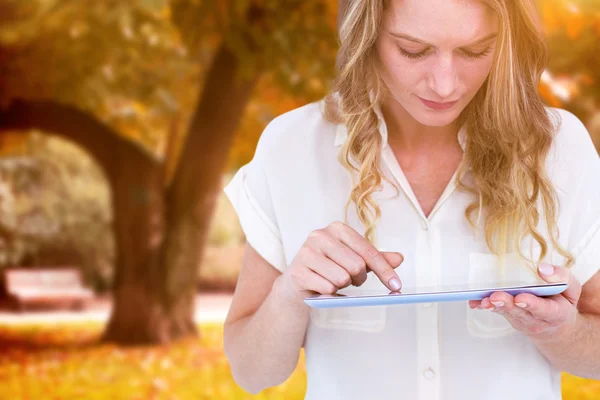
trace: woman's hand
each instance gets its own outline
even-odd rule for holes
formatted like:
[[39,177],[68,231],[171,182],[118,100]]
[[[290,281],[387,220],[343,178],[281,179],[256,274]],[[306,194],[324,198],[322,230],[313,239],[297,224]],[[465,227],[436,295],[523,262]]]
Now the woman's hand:
[[372,270],[385,285],[392,291],[399,291],[401,287],[401,282],[394,269],[402,263],[404,257],[398,252],[380,252],[355,230],[341,222],[335,222],[322,229],[311,232],[289,267],[283,275],[279,277],[281,285],[280,296],[292,296],[294,301],[302,302],[305,297],[315,292],[322,294],[331,294],[350,285],[360,286],[366,281],[368,269]]
[[561,294],[542,298],[525,292],[514,297],[505,292],[496,292],[480,301],[469,301],[469,307],[496,312],[504,315],[514,328],[532,338],[544,340],[550,339],[558,333],[569,329],[574,322],[578,313],[577,305],[582,291],[581,283],[571,274],[569,269],[562,267],[558,267],[547,264],[540,264],[538,270],[539,275],[548,283],[558,283],[563,282],[568,283],[568,288]]

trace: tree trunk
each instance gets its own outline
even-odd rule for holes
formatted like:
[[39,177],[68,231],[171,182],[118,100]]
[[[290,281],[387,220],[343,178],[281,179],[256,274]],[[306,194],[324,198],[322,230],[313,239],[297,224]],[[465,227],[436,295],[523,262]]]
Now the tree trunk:
[[[239,68],[238,59],[223,45],[219,50],[206,78],[207,83],[194,114],[173,181],[166,194],[164,205],[161,198],[153,197],[154,190],[143,193],[144,188],[152,187],[157,177],[149,175],[141,185],[142,194],[138,196],[149,205],[145,216],[146,208],[136,208],[137,216],[129,221],[146,219],[164,227],[156,230],[164,233],[164,237],[151,238],[148,259],[134,259],[141,251],[134,251],[125,263],[137,266],[121,272],[119,290],[115,295],[116,301],[113,317],[106,336],[123,344],[131,339],[134,343],[147,342],[164,343],[197,333],[193,320],[197,275],[218,191],[221,187],[220,181],[234,134],[256,82],[256,78],[237,83],[236,76]],[[150,274],[149,286],[145,289],[134,284],[136,278],[145,273]],[[120,227],[124,236],[129,232],[148,228],[136,225]],[[143,170],[137,171],[132,168],[125,172],[133,178],[143,179]],[[117,193],[132,192],[128,187],[130,179],[125,178],[119,191],[117,182]],[[129,244],[118,253],[128,258]],[[120,208],[120,202],[128,203],[128,199],[116,199],[115,208]],[[164,220],[152,210],[164,210]],[[155,302],[152,295],[161,300]]]
[[[137,216],[129,221],[146,219],[160,225],[164,223],[164,231],[161,227],[157,232],[164,232],[164,242],[162,237],[151,238],[148,259],[135,259],[135,254],[144,254],[140,251],[132,252],[131,257],[125,263],[136,266],[131,269],[120,271],[122,283],[115,295],[115,310],[106,336],[121,343],[132,342],[164,343],[197,333],[193,319],[197,276],[217,194],[221,187],[220,181],[234,134],[257,78],[237,84],[235,79],[238,69],[238,61],[224,45],[219,50],[206,79],[207,83],[200,101],[194,114],[173,181],[165,196],[166,203],[162,204],[162,199],[153,197],[154,190],[143,193],[144,188],[150,188],[157,180],[155,176],[148,176],[141,185],[139,197],[151,207],[135,209]],[[135,284],[137,278],[145,273],[150,274],[147,289]],[[148,229],[144,226],[120,226],[125,237],[128,232]],[[143,179],[143,170],[137,171],[133,168],[125,172],[133,178]],[[119,191],[117,182],[117,193],[127,193],[130,179],[125,178]],[[129,244],[118,252],[126,258],[130,255],[126,252],[133,246]],[[119,208],[120,201],[127,205],[128,199],[116,199],[115,208]],[[152,210],[163,210],[165,218],[163,222],[162,214],[154,214]],[[155,302],[152,295],[161,301]]]
[[185,282],[191,283],[185,290],[193,291],[197,272],[198,260],[202,260],[204,249],[216,200],[221,189],[221,180],[235,132],[257,81],[258,71],[251,80],[238,81],[239,62],[226,46],[221,46],[207,75],[203,94],[194,114],[173,181],[167,193],[166,219],[167,225],[163,258],[164,263],[181,272],[172,275],[173,281],[165,277],[167,296],[170,297],[181,290],[181,284]]
[[122,156],[119,161],[120,171],[113,181],[113,205],[115,212],[115,235],[117,239],[118,268],[115,273],[114,305],[112,314],[104,335],[104,340],[127,345],[165,343],[176,337],[194,333],[191,310],[183,310],[185,323],[182,327],[182,316],[174,312],[164,298],[163,279],[179,272],[160,262],[164,232],[164,189],[162,179],[162,170],[157,166],[151,167],[141,159]]

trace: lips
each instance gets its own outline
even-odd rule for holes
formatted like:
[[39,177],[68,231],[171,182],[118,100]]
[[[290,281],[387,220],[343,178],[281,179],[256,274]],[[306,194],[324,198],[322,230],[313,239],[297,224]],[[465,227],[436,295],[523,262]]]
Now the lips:
[[445,103],[440,103],[427,100],[423,99],[419,97],[419,98],[424,104],[426,106],[431,109],[438,110],[446,110],[452,108],[458,101],[449,102]]

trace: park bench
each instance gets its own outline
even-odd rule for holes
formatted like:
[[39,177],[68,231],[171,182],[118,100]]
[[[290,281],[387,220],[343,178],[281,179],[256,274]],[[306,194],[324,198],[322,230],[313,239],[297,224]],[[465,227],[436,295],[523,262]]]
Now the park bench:
[[19,311],[24,311],[32,306],[41,306],[45,308],[53,306],[67,307],[80,311],[94,295],[92,290],[84,286],[80,271],[74,268],[64,267],[62,268],[9,268],[4,271],[3,275],[4,291],[11,305]]

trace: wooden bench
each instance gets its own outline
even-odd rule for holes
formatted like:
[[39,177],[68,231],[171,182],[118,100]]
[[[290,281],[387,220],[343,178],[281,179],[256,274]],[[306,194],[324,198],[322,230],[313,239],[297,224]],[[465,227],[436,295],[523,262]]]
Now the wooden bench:
[[66,306],[72,309],[81,310],[94,295],[92,290],[84,286],[80,270],[68,268],[46,268],[42,269],[22,268],[9,268],[4,271],[3,276],[4,290],[10,303],[18,310],[24,311],[31,306]]

